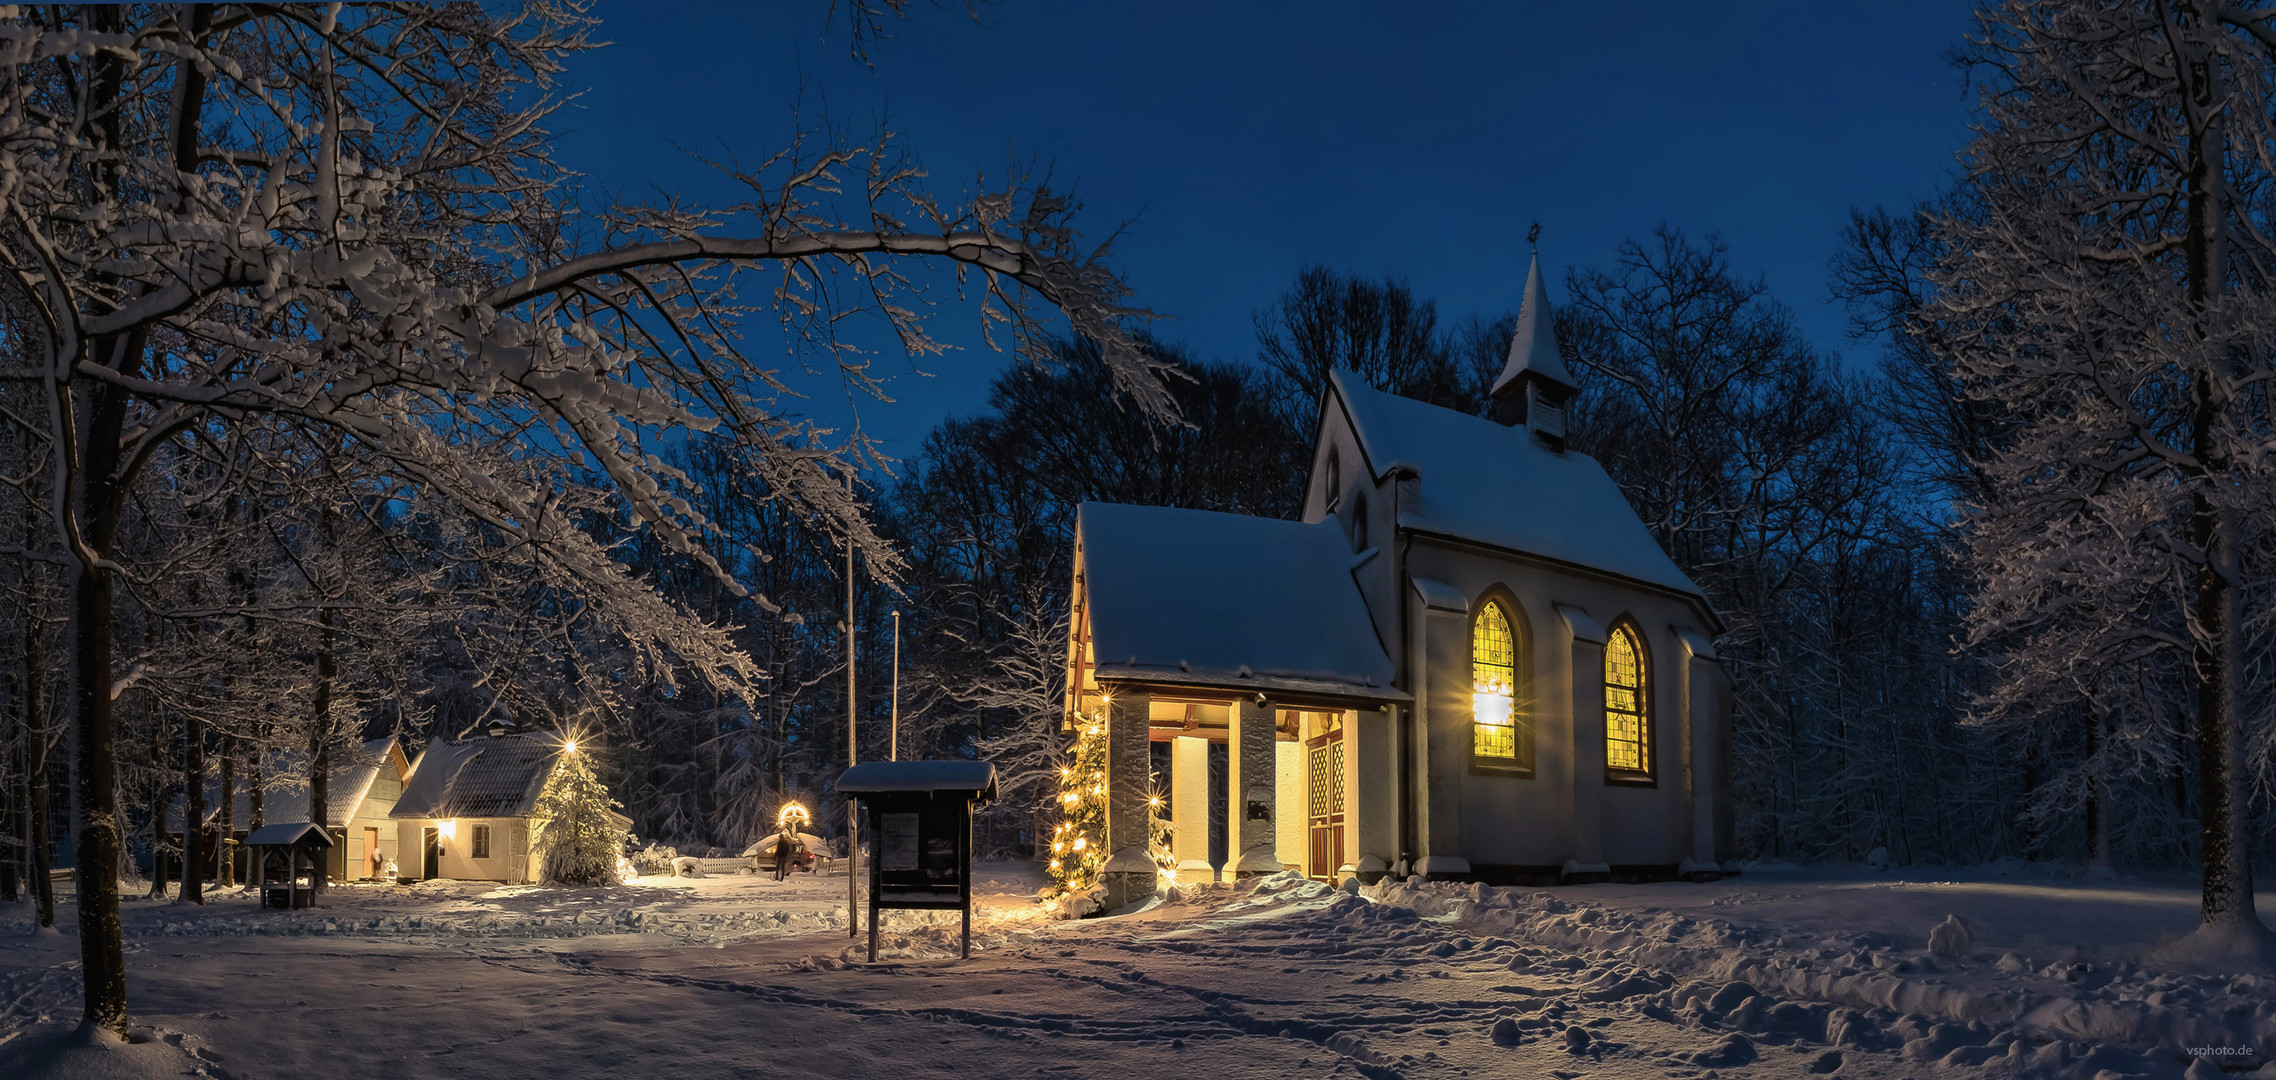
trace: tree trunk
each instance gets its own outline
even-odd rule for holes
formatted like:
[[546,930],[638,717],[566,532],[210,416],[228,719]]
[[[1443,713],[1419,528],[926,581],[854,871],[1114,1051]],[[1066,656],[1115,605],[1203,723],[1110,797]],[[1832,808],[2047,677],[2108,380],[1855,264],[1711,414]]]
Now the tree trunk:
[[[77,842],[78,930],[81,944],[84,991],[84,1022],[125,1037],[128,1028],[117,872],[122,847],[118,819],[111,682],[113,634],[113,598],[109,570],[85,565],[78,572],[75,592],[76,650],[77,774],[83,810]],[[116,468],[117,435],[125,409],[104,407],[119,396],[96,388],[97,412],[111,421],[91,433],[89,461],[83,482],[91,490],[83,505],[99,506],[112,502],[107,478]],[[115,507],[106,514],[115,523]]]
[[[40,648],[38,613],[35,605],[27,606],[22,656],[22,692],[19,697],[23,723],[20,751],[23,766],[24,812],[23,832],[26,884],[37,907],[36,924],[43,929],[55,927],[54,902],[49,854],[51,798],[48,776],[51,743],[44,731],[40,694],[44,663]],[[27,551],[32,543],[33,516],[27,506],[25,517]]]
[[[118,810],[112,672],[115,637],[113,579],[105,563],[114,552],[124,497],[121,444],[129,397],[123,390],[89,379],[73,378],[64,385],[62,407],[85,412],[74,490],[61,492],[79,529],[72,555],[77,559],[73,603],[76,787],[78,799],[77,887],[85,1024],[125,1038],[129,1030],[119,910],[118,874],[123,848]],[[123,145],[119,129],[126,59],[101,52],[93,58],[82,114],[88,118],[81,136],[115,151]],[[175,161],[185,175],[195,171],[206,74],[195,64],[182,64],[177,73],[170,134]],[[146,328],[85,340],[80,353],[62,360],[108,364],[122,376],[139,376],[147,342]],[[121,197],[118,165],[112,164],[91,176],[91,201],[99,206]],[[120,34],[126,30],[124,7],[95,6],[86,16],[97,33]],[[200,42],[210,25],[211,5],[191,4],[186,9],[188,36]]]
[[[316,654],[314,700],[310,749],[309,804],[309,820],[329,834],[328,787],[332,686],[334,674],[334,634],[331,608],[327,605],[319,609],[318,650]],[[326,882],[330,861],[329,855],[322,857],[323,865],[314,879],[320,890]],[[333,837],[335,845],[340,837]]]
[[[249,773],[247,786],[249,809],[248,833],[258,831],[265,823],[265,778],[263,766],[267,732],[263,730],[261,739],[256,740],[247,759]],[[265,884],[265,861],[259,848],[249,849],[248,881],[253,889],[258,890]]]
[[2242,925],[2258,929],[2250,867],[2242,719],[2238,706],[2238,682],[2243,674],[2236,591],[2227,571],[2237,563],[2236,525],[2226,512],[2208,507],[2212,543],[2207,564],[2198,571],[2197,614],[2201,635],[2197,726],[2202,878],[2201,916],[2205,925]]
[[[0,792],[0,844],[5,844],[8,849],[4,860],[0,860],[0,902],[14,904],[21,898],[23,876],[28,859],[27,818],[24,808],[28,802],[28,779],[26,767],[30,757],[29,742],[32,736],[29,714],[24,713],[25,720],[0,749],[0,772],[5,772],[5,790]],[[27,617],[24,622],[28,630],[31,620]],[[16,697],[19,705],[22,697],[20,692]]]
[[150,710],[151,734],[149,758],[151,777],[150,827],[152,856],[149,897],[155,900],[165,900],[168,869],[165,860],[168,843],[165,830],[166,776],[168,771],[163,750],[167,740],[166,717],[163,709],[153,706]]
[[2108,794],[2104,768],[2098,758],[2105,736],[2107,716],[2101,708],[2094,708],[2087,731],[2087,750],[2090,766],[2089,786],[2085,806],[2085,826],[2089,848],[2089,867],[2108,868],[2110,863],[2106,806]]
[[236,885],[234,839],[236,828],[234,809],[236,741],[232,736],[224,735],[220,739],[219,798],[220,819],[217,886],[226,889]]
[[[2228,463],[2215,430],[2222,414],[2232,404],[2214,378],[2227,359],[2207,354],[2193,386],[2190,441],[2203,470],[2192,498],[2191,539],[2204,560],[2196,567],[2194,603],[2197,635],[2194,659],[2199,676],[2196,725],[2200,815],[2201,917],[2204,927],[2235,928],[2260,941],[2261,951],[2276,956],[2276,947],[2255,913],[2244,785],[2243,723],[2239,708],[2239,682],[2244,676],[2236,581],[2243,567],[2236,520],[2211,497],[2227,482]],[[2188,149],[2188,232],[2183,245],[2189,297],[2200,314],[2227,292],[2223,169],[2227,149],[2216,82],[2219,69],[2208,51],[2187,50],[2194,128]]]
[[36,908],[36,926],[45,929],[55,928],[55,902],[49,852],[51,843],[49,756],[46,739],[39,739],[30,774],[29,856],[28,861],[29,884]]
[[183,825],[182,851],[181,900],[203,905],[203,834],[206,805],[203,784],[205,768],[204,755],[205,730],[203,724],[193,712],[185,715],[184,726],[185,753],[184,758],[185,811]]

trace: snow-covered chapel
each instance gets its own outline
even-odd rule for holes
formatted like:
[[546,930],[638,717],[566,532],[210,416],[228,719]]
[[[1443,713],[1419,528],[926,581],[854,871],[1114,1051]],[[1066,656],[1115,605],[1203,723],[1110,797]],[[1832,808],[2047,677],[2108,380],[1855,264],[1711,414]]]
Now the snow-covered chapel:
[[[1066,722],[1107,727],[1106,881],[1109,907],[1155,892],[1160,872],[1149,856],[1148,803],[1166,795],[1180,877],[1240,876],[1292,868],[1324,881],[1409,874],[1504,883],[1714,876],[1734,848],[1729,799],[1730,684],[1710,644],[1720,625],[1698,587],[1668,558],[1598,462],[1564,446],[1564,408],[1579,388],[1561,359],[1537,256],[1488,417],[1477,417],[1376,391],[1338,372],[1323,397],[1301,521],[1117,504],[1084,504],[1077,525]],[[1155,744],[1167,742],[1166,769],[1156,769]]]

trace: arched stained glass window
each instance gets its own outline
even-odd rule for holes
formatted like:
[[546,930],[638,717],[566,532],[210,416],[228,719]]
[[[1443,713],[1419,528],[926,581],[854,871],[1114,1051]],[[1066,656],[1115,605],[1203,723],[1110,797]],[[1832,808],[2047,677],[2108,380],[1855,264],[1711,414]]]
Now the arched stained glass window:
[[1515,706],[1516,641],[1508,615],[1500,603],[1488,600],[1473,625],[1474,753],[1477,757],[1516,761],[1520,755]]
[[1607,769],[1614,772],[1648,775],[1650,771],[1647,696],[1647,673],[1643,653],[1631,627],[1623,625],[1615,627],[1607,642],[1605,657],[1605,728]]

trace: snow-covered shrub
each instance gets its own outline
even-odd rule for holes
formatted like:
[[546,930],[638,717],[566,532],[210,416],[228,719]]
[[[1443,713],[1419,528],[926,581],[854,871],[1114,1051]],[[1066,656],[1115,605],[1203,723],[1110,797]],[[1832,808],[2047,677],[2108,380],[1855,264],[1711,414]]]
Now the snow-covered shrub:
[[1972,937],[1966,925],[1955,915],[1948,915],[1944,921],[1931,929],[1928,938],[1928,950],[1936,956],[1954,959],[1967,957],[1972,951]]
[[630,857],[630,862],[639,876],[649,876],[670,873],[672,861],[680,854],[674,847],[651,842],[644,847],[633,852]]
[[1038,898],[1052,918],[1064,920],[1079,919],[1103,910],[1106,891],[1104,884],[1095,884],[1080,889],[1046,888]]

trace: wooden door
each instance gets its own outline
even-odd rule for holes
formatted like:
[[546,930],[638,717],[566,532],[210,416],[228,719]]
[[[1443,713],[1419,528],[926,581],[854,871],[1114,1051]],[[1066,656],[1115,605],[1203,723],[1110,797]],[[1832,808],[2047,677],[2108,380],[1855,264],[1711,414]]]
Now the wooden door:
[[1309,849],[1308,876],[1329,882],[1342,862],[1345,798],[1345,750],[1342,727],[1338,715],[1333,721],[1321,724],[1323,730],[1306,740],[1307,780],[1307,814]]
[[438,828],[426,826],[423,830],[423,880],[433,880],[439,876],[439,843]]

